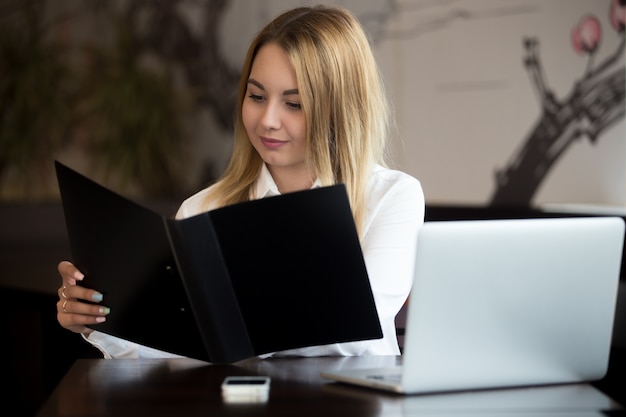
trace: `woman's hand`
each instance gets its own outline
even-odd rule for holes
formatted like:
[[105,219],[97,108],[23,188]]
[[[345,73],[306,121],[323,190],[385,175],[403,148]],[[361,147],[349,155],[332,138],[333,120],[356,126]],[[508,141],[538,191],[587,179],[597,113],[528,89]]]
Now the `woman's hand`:
[[101,323],[105,321],[106,317],[109,313],[109,308],[100,305],[88,303],[80,300],[85,300],[98,303],[102,301],[102,294],[92,289],[88,289],[76,284],[85,277],[73,264],[67,261],[61,261],[58,265],[58,270],[62,278],[62,286],[58,289],[59,300],[57,303],[57,320],[61,326],[71,331],[87,335],[93,331],[85,325]]

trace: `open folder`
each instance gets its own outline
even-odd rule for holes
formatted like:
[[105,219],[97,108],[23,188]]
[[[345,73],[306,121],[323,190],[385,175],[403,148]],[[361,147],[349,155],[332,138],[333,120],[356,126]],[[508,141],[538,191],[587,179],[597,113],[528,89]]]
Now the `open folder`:
[[236,204],[178,220],[160,215],[96,183],[55,160],[56,172],[61,195],[73,263],[86,275],[81,284],[104,293],[102,304],[112,308],[106,322],[91,326],[93,329],[161,350],[215,363],[230,363],[257,355],[309,346],[381,338],[382,332],[346,191],[343,185],[324,187]]

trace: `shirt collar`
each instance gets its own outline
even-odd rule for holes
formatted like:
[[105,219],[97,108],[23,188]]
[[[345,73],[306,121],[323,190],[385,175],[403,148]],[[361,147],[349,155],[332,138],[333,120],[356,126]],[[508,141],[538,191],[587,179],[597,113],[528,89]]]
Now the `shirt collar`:
[[[264,163],[258,178],[257,178],[254,189],[254,196],[252,196],[252,199],[258,199],[267,197],[280,195],[278,188],[265,163]],[[317,188],[321,187],[321,183],[319,179],[316,179],[313,184],[311,188]]]

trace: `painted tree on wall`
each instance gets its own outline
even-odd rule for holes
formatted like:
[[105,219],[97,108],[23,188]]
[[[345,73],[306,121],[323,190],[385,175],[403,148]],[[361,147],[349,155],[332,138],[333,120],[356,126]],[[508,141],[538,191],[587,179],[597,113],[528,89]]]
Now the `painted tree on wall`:
[[535,39],[526,39],[524,43],[526,54],[525,65],[539,96],[542,109],[541,116],[522,145],[515,153],[504,168],[496,172],[496,187],[490,201],[491,206],[530,206],[534,196],[550,170],[561,156],[572,146],[581,140],[589,140],[594,145],[609,127],[624,118],[625,110],[625,67],[617,64],[624,51],[625,41],[626,0],[610,0],[609,18],[613,31],[622,39],[615,51],[601,63],[594,65],[594,58],[603,35],[600,22],[594,15],[584,16],[573,29],[571,39],[573,48],[589,60],[584,76],[572,86],[572,90],[564,100],[557,99],[547,85],[543,72],[538,51],[539,41]]

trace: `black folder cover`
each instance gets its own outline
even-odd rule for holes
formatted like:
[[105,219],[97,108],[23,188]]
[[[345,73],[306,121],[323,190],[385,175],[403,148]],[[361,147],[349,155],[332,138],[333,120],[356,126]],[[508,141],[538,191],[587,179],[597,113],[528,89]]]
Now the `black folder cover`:
[[162,350],[215,363],[229,363],[265,353],[317,345],[381,338],[382,332],[345,187],[338,185],[297,192],[228,206],[180,220],[162,216],[98,184],[55,160],[56,172],[60,190],[73,262],[85,275],[82,285],[96,289],[104,294],[103,304],[111,308],[107,321],[91,327],[103,332]]

